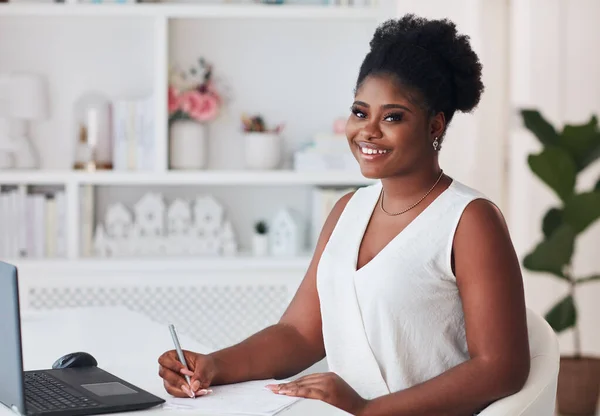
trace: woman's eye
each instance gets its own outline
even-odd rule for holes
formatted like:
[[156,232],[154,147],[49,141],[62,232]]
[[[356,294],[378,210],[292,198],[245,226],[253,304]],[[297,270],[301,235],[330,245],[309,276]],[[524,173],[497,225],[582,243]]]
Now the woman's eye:
[[387,115],[384,119],[386,121],[395,122],[400,121],[402,120],[403,114],[401,113],[395,113]]
[[359,118],[365,118],[366,116],[366,114],[358,108],[351,108],[352,113]]

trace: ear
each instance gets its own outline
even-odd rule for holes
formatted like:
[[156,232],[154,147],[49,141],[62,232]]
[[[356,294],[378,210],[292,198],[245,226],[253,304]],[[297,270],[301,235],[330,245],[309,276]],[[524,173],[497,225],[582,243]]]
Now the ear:
[[445,116],[443,112],[439,112],[430,119],[430,124],[429,128],[430,132],[430,136],[432,141],[436,138],[441,138],[445,131],[446,123]]

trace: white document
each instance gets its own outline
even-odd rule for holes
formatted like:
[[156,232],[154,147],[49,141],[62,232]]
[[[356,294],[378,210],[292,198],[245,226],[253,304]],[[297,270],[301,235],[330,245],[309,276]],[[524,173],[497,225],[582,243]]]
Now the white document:
[[269,416],[274,415],[294,404],[299,398],[276,394],[264,386],[271,384],[277,384],[285,381],[267,380],[261,380],[221,386],[209,387],[214,392],[195,398],[169,398],[164,406],[172,408],[194,410],[194,414],[201,415],[236,415]]

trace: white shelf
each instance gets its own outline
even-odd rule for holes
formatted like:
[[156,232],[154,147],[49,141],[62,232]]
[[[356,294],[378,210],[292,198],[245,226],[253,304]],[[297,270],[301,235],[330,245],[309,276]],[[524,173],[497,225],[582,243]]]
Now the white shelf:
[[331,19],[373,19],[377,17],[376,8],[372,7],[309,6],[293,5],[269,5],[265,4],[243,5],[225,4],[221,5],[161,4],[13,4],[7,3],[0,5],[0,16],[57,16],[61,17],[75,16],[106,17],[123,16],[181,18],[270,18],[279,19],[283,18],[304,19],[324,18]]
[[368,179],[359,174],[348,172],[299,172],[288,170],[260,171],[220,171],[216,170],[195,172],[173,171],[163,173],[147,172],[129,172],[101,171],[92,173],[71,171],[0,171],[0,184],[29,185],[65,185],[69,184],[80,185],[88,184],[97,185],[211,185],[301,185],[342,186],[365,185],[372,184],[375,180]]
[[125,258],[103,259],[80,259],[76,260],[56,259],[8,259],[3,261],[12,264],[25,271],[50,271],[54,272],[63,271],[70,273],[89,273],[122,272],[120,273],[166,270],[170,272],[199,271],[213,270],[222,271],[278,270],[284,269],[291,270],[305,270],[309,265],[311,258],[310,254],[291,257],[257,257],[242,254],[237,256],[227,257],[179,257],[157,258]]

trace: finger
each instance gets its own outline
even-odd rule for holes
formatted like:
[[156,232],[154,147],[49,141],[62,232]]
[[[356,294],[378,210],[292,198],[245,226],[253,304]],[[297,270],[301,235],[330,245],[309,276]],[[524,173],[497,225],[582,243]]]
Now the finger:
[[321,389],[314,387],[295,387],[291,389],[281,390],[277,393],[279,394],[294,397],[299,397],[320,400],[324,400],[325,394]]
[[313,373],[315,374],[310,374],[302,377],[294,381],[298,382],[301,382],[309,380],[320,379],[325,378],[329,376],[329,373]]
[[182,384],[187,384],[186,380],[179,374],[175,372],[168,368],[164,367],[160,365],[158,375],[163,379],[169,384],[173,386],[179,386]]
[[177,358],[175,351],[168,351],[160,356],[158,361],[160,365],[171,370],[176,372],[180,372],[182,368],[185,368],[181,362]]
[[170,384],[166,381],[164,381],[164,387],[167,392],[174,397],[185,398],[190,397],[186,393],[181,390],[181,388],[178,388]]

